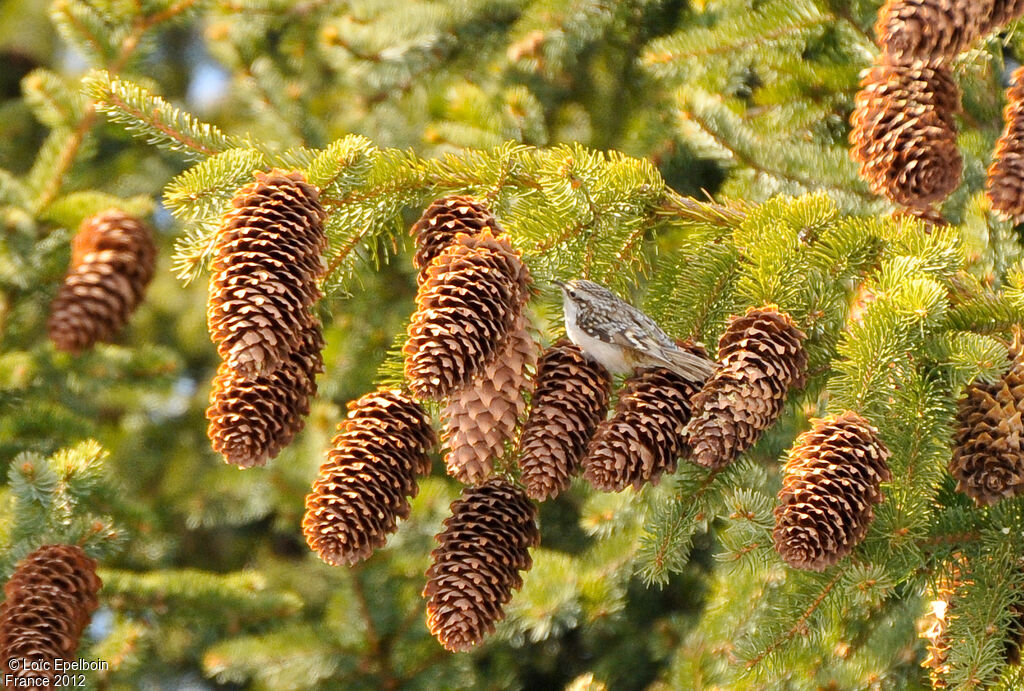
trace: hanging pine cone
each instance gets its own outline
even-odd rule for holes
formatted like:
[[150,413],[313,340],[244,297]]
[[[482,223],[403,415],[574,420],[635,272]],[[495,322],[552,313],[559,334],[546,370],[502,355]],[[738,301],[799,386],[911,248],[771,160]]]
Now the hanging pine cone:
[[774,304],[761,308],[749,308],[743,317],[733,317],[719,340],[720,365],[693,400],[694,416],[687,429],[693,460],[700,465],[715,469],[722,468],[755,443],[763,432],[777,420],[783,409],[788,389],[804,385],[807,356],[802,344],[805,335],[786,314],[778,312]]
[[503,455],[506,443],[513,440],[518,423],[526,408],[525,396],[533,386],[529,374],[536,364],[537,345],[527,328],[525,316],[520,315],[516,328],[502,351],[478,372],[466,387],[453,393],[442,415],[447,420],[441,441],[450,449],[445,458],[448,474],[466,484],[475,484],[483,481],[492,473],[495,459]]
[[414,256],[414,266],[419,270],[418,281],[421,285],[427,277],[427,268],[436,256],[452,243],[457,235],[462,233],[474,236],[486,230],[496,237],[502,234],[502,229],[488,208],[480,202],[470,197],[459,195],[453,195],[436,200],[426,209],[421,217],[411,228],[411,233],[416,241],[417,249]]
[[[2,675],[12,675],[9,687],[52,687],[58,672],[54,668],[56,659],[72,660],[82,634],[98,604],[97,595],[102,583],[96,573],[96,563],[77,546],[65,545],[44,545],[19,562],[13,575],[4,589],[6,599],[0,607],[0,658],[2,662]],[[26,669],[25,660],[49,663],[49,669]],[[11,660],[19,661],[12,669]]]
[[221,357],[236,375],[250,381],[274,371],[300,343],[311,318],[310,309],[321,296],[317,283],[326,270],[321,256],[327,247],[323,226],[325,213],[319,203],[317,189],[305,181],[303,173],[275,170],[268,173],[256,172],[254,182],[238,190],[232,201],[233,209],[224,216],[216,240],[207,314],[209,331]]
[[856,413],[848,411],[840,415],[812,421],[812,429],[799,436],[790,452],[775,514],[776,525],[773,534],[775,548],[787,563],[796,568],[819,571],[835,564],[863,540],[873,516],[873,505],[883,500],[878,485],[892,478],[886,462],[891,453],[867,421]]
[[983,34],[996,30],[1020,18],[1024,13],[1024,0],[995,0],[992,3],[992,12],[989,22],[983,31]]
[[528,549],[538,545],[540,536],[536,521],[536,508],[521,489],[496,476],[481,486],[465,488],[460,498],[451,504],[451,514],[444,522],[444,528],[436,537],[439,546],[432,551],[423,597],[428,598],[427,617],[429,630],[447,650],[455,652],[466,651],[482,641],[504,617],[503,607],[512,598],[512,591],[521,588],[522,580],[518,572],[529,569],[533,564]]
[[949,469],[957,483],[957,488],[980,505],[991,505],[1004,498],[1018,496],[1024,493],[1024,425],[1021,420],[1024,413],[1024,359],[1018,357],[1004,376],[994,382],[976,381],[966,388],[964,397],[959,401],[954,447]]
[[987,186],[986,192],[994,210],[1017,223],[1024,221],[1024,66],[1013,72],[1010,88],[1006,91],[1007,103],[1003,112],[1005,128],[997,143],[992,162],[988,169]]
[[879,12],[875,30],[880,47],[893,59],[904,62],[920,59],[928,60],[953,58],[968,48],[988,28],[993,9],[993,0],[888,0]]
[[537,365],[536,386],[530,412],[521,436],[519,460],[522,480],[530,497],[540,501],[555,497],[569,486],[572,477],[579,470],[587,445],[605,414],[609,401],[612,383],[611,376],[605,368],[585,357],[579,347],[562,339],[546,350]]
[[214,450],[224,456],[226,462],[244,468],[263,465],[286,447],[304,426],[311,399],[317,394],[316,375],[323,372],[322,350],[324,345],[320,324],[314,320],[305,330],[301,343],[273,373],[261,375],[251,382],[240,376],[226,362],[221,364],[214,379],[206,416],[209,421],[208,434]]
[[882,62],[874,66],[862,80],[851,119],[850,152],[852,159],[860,164],[860,174],[874,191],[903,206],[924,207],[944,199],[959,183],[963,162],[957,146],[954,115],[959,109],[959,91],[952,79],[949,69],[944,64],[919,61],[903,64],[888,62],[886,56],[881,56]]
[[[599,424],[589,444],[583,463],[585,479],[596,489],[611,492],[621,491],[629,485],[638,490],[647,482],[657,485],[662,474],[676,470],[678,458],[688,450],[684,431],[691,416],[693,398],[700,385],[664,368],[645,368],[637,371],[624,385],[613,415]],[[688,351],[707,357],[703,349],[692,346],[684,346]]]
[[417,296],[417,311],[412,317],[408,330],[408,339],[403,350],[405,357],[405,374],[413,393],[422,398],[441,398],[466,385],[475,373],[488,363],[506,342],[529,295],[530,276],[517,251],[513,250],[507,239],[494,237],[488,230],[476,236],[461,235],[432,261]]
[[57,295],[51,306],[48,324],[49,337],[58,349],[74,353],[90,348],[97,342],[109,341],[121,330],[139,304],[155,271],[156,251],[151,229],[143,222],[116,209],[111,209],[83,219],[72,242],[71,266]]
[[396,530],[398,520],[408,517],[410,510],[409,499],[418,493],[416,477],[430,472],[431,462],[427,452],[437,443],[428,417],[419,404],[396,390],[381,389],[350,403],[348,417],[340,424],[330,452],[305,500],[304,534],[309,547],[330,565],[353,564],[368,557],[375,549],[384,545],[388,536]]

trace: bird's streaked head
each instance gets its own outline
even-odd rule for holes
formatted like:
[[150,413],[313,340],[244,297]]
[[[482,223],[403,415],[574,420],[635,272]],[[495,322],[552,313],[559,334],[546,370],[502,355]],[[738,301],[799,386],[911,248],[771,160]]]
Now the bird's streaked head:
[[609,298],[613,298],[617,299],[609,290],[598,284],[588,280],[582,279],[577,279],[564,282],[556,279],[553,282],[560,287],[567,302],[590,302],[596,300],[606,300]]

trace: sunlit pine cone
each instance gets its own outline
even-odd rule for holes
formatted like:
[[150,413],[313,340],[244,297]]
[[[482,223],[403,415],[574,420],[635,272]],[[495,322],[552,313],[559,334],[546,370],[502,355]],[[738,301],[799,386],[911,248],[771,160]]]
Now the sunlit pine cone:
[[400,519],[408,518],[410,510],[409,499],[418,493],[417,477],[430,472],[431,462],[428,452],[436,445],[436,439],[428,417],[420,405],[397,390],[381,389],[350,403],[348,417],[338,427],[338,433],[305,501],[306,510],[302,526],[308,546],[330,565],[354,564],[370,556],[375,549],[384,545]]
[[151,229],[145,223],[117,209],[111,209],[83,219],[72,242],[72,255],[70,268],[50,309],[48,324],[49,337],[58,349],[74,353],[90,348],[97,342],[108,341],[119,333],[140,303],[155,270],[156,250]]
[[[19,562],[13,575],[4,588],[5,600],[0,607],[0,655],[2,674],[8,677],[7,688],[52,687],[58,675],[55,665],[56,660],[73,660],[81,636],[98,604],[97,594],[102,582],[96,574],[96,562],[85,554],[79,547],[70,545],[44,545]],[[35,664],[31,670],[23,663],[28,660],[49,665]],[[12,668],[11,660],[19,663]]]
[[[693,398],[701,386],[664,368],[645,368],[637,371],[624,385],[612,416],[599,424],[589,444],[583,461],[584,477],[596,489],[611,492],[621,491],[629,486],[639,490],[645,483],[658,484],[663,473],[675,471],[679,457],[688,451],[685,430],[691,416]],[[704,355],[703,349],[685,345],[692,352]]]
[[886,54],[896,61],[906,62],[918,59],[950,59],[964,51],[987,30],[993,13],[994,0],[888,0],[879,12],[875,28],[878,43]]
[[410,321],[407,341],[403,349],[405,357],[405,376],[413,393],[422,398],[441,398],[466,385],[476,373],[489,363],[511,334],[529,296],[530,275],[519,254],[504,237],[496,238],[486,230],[475,236],[461,234],[431,262],[417,295],[417,309]]
[[920,637],[926,641],[927,654],[921,665],[928,670],[933,689],[943,689],[948,687],[946,676],[949,670],[948,657],[950,642],[948,631],[950,610],[953,606],[957,591],[963,584],[963,568],[966,564],[960,555],[956,555],[954,559],[944,565],[945,570],[939,575],[932,588],[933,599],[928,603],[928,610],[918,623]]
[[226,363],[221,364],[214,379],[206,416],[209,421],[208,434],[214,450],[222,454],[226,462],[244,468],[264,465],[290,443],[303,428],[317,390],[316,375],[323,372],[322,350],[324,343],[319,322],[313,321],[305,330],[303,339],[298,346],[276,370],[250,381],[240,376]]
[[1005,128],[997,143],[992,162],[988,170],[986,192],[994,210],[1017,223],[1024,221],[1024,66],[1013,72],[1010,88],[1006,91],[1007,103],[1003,112]]
[[571,479],[579,470],[589,442],[607,410],[612,386],[611,376],[605,368],[585,357],[579,347],[563,339],[548,348],[541,357],[537,367],[536,386],[529,413],[520,441],[519,465],[521,469],[521,480],[531,498],[541,501],[555,497],[569,486]]
[[435,537],[439,545],[432,552],[423,596],[428,598],[427,621],[429,630],[447,650],[457,652],[469,650],[494,631],[496,623],[504,618],[504,605],[510,601],[513,591],[522,587],[521,571],[528,570],[532,565],[529,548],[538,546],[540,540],[536,508],[523,491],[502,478],[496,477],[479,486],[464,488],[461,497],[451,504],[451,514],[444,522],[444,529]]
[[959,91],[952,79],[949,68],[943,64],[917,61],[906,64],[887,62],[884,55],[862,80],[851,119],[850,155],[860,166],[860,174],[876,193],[882,194],[897,204],[909,207],[926,207],[947,197],[958,186],[962,170],[962,160],[957,146],[954,114],[959,110]]
[[449,450],[445,457],[448,474],[466,484],[475,484],[484,481],[493,471],[495,460],[503,455],[507,443],[513,441],[518,424],[526,409],[525,396],[531,391],[533,382],[530,375],[535,366],[537,357],[537,345],[529,331],[524,316],[520,315],[515,329],[502,350],[474,376],[469,385],[453,393],[441,415],[446,421],[441,441]]
[[951,473],[957,481],[957,488],[981,506],[991,505],[1002,499],[1021,495],[1024,491],[1024,382],[1024,361],[1019,357],[1014,360],[1007,373],[994,382],[978,380],[968,386],[958,404],[957,423],[954,448],[949,467]]
[[783,410],[788,390],[804,385],[807,356],[802,344],[806,337],[787,314],[779,312],[773,304],[758,308],[751,308],[742,316],[732,317],[719,341],[719,366],[692,401],[693,417],[687,430],[692,460],[702,466],[715,469],[724,467],[755,443],[764,431],[774,424]]
[[789,453],[775,514],[774,545],[781,557],[793,568],[820,571],[835,564],[862,541],[874,516],[873,506],[883,500],[879,485],[892,479],[887,463],[890,452],[871,425],[858,414],[848,411],[840,415],[812,421],[812,428],[798,437]]
[[255,181],[237,191],[232,201],[232,209],[223,218],[217,236],[210,284],[207,317],[211,338],[217,345],[219,354],[237,376],[250,380],[273,372],[300,343],[311,318],[310,309],[322,295],[317,284],[327,270],[322,257],[327,245],[323,224],[325,213],[318,200],[319,192],[300,172],[275,171],[255,173]]
[[994,0],[991,7],[993,7],[989,21],[983,32],[986,33],[997,30],[1018,19],[1024,14],[1024,0]]
[[457,234],[477,235],[487,229],[495,238],[503,232],[490,210],[481,202],[467,196],[459,195],[451,195],[434,201],[424,212],[420,219],[413,225],[410,232],[415,239],[417,248],[413,259],[415,268],[419,271],[418,282],[423,283],[427,276],[427,268],[436,256],[454,241]]

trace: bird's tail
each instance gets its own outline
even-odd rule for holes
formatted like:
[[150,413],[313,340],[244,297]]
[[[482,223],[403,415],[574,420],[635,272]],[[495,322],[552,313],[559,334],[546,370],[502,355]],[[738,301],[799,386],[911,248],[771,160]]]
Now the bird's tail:
[[687,379],[702,382],[712,375],[716,367],[717,363],[707,358],[680,348],[664,352],[665,357],[669,364],[671,369],[681,376]]

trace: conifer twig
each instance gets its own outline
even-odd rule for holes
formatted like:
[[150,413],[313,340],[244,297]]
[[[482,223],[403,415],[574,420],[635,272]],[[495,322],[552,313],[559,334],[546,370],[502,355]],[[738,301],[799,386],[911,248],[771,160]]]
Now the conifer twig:
[[821,605],[840,580],[845,573],[845,569],[839,569],[833,578],[821,591],[815,599],[805,610],[789,630],[774,640],[762,651],[752,659],[747,662],[745,666],[749,671],[775,650],[798,634],[808,620]]
[[[91,99],[86,104],[77,124],[62,149],[55,168],[47,183],[43,185],[34,205],[37,210],[45,209],[59,194],[64,178],[69,171],[86,136],[91,132],[96,119],[97,103],[95,99]],[[105,68],[110,75],[117,75],[125,66],[137,49],[144,35],[155,26],[177,16],[191,8],[199,0],[180,0],[179,2],[155,14],[137,17],[130,32],[122,42],[118,54]]]

